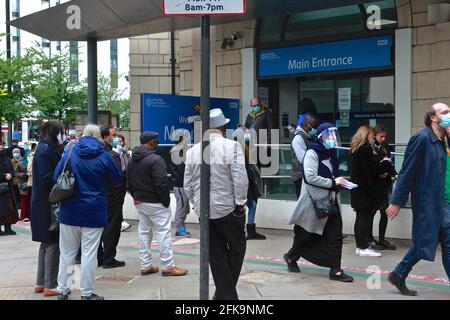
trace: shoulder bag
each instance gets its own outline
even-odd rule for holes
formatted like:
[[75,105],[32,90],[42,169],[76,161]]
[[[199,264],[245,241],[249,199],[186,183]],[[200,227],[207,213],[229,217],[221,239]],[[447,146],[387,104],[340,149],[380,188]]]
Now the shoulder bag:
[[63,168],[61,173],[57,180],[56,184],[53,187],[49,195],[49,202],[54,203],[59,203],[67,200],[71,198],[75,191],[75,177],[71,171],[67,167],[68,162],[69,162],[72,151],[74,146],[73,145],[70,149]]

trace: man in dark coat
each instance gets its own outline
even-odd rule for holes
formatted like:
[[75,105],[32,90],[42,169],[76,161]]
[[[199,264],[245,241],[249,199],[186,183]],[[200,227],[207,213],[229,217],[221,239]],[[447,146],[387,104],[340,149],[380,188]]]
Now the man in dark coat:
[[399,174],[395,189],[393,193],[392,203],[386,211],[387,215],[391,219],[395,218],[400,211],[400,207],[404,206],[410,192],[411,196],[413,218],[412,235],[413,245],[403,259],[387,279],[399,290],[402,295],[415,296],[417,292],[406,287],[405,280],[415,264],[422,260],[434,261],[438,243],[441,242],[444,262],[444,266],[448,267],[448,258],[450,254],[450,228],[442,227],[445,220],[444,209],[445,202],[444,197],[445,188],[446,154],[444,140],[446,128],[450,126],[450,108],[441,102],[430,107],[425,117],[426,128],[415,134],[408,143],[402,168]]
[[126,187],[125,176],[126,178],[125,167],[122,171],[122,163],[119,149],[117,149],[119,141],[116,133],[116,129],[110,126],[101,130],[101,134],[105,149],[111,156],[122,174],[122,183],[115,185],[108,185],[106,194],[108,214],[108,220],[102,235],[102,240],[100,244],[98,253],[99,265],[102,264],[104,269],[123,267],[127,264],[123,261],[116,260],[117,248],[121,233],[121,226],[123,219],[123,207],[126,191]]

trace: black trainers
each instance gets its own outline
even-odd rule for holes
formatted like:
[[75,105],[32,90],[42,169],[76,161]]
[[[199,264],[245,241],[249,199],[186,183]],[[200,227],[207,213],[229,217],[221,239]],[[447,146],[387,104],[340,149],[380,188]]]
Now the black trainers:
[[81,296],[81,300],[104,300],[104,297],[102,296],[100,296],[94,293],[93,293],[89,296]]
[[298,268],[298,264],[295,261],[293,262],[290,261],[287,254],[284,254],[283,258],[287,265],[288,269],[289,272],[294,273],[299,273],[301,272],[299,266]]
[[415,296],[417,295],[417,291],[408,289],[406,286],[405,279],[400,278],[395,272],[391,272],[388,276],[388,281],[398,289],[401,295],[410,296]]
[[354,281],[353,277],[350,276],[346,274],[341,270],[339,276],[337,273],[339,273],[339,272],[333,274],[329,274],[329,279],[334,281],[347,282],[352,282]]
[[389,250],[396,250],[396,246],[390,243],[390,242],[386,240],[382,241],[384,242],[378,243],[384,247],[384,249]]
[[57,298],[57,300],[69,300],[69,298],[70,292],[66,294],[60,293],[58,293]]
[[121,267],[123,267],[127,264],[123,261],[119,261],[114,259],[112,263],[111,264],[107,264],[103,263],[103,269],[107,269]]

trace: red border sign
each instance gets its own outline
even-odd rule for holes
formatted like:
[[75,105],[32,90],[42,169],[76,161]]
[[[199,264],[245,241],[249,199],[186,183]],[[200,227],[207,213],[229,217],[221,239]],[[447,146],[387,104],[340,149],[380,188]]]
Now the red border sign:
[[248,1],[246,0],[242,0],[243,2],[243,13],[218,13],[202,14],[204,13],[198,14],[186,14],[182,13],[178,14],[170,14],[166,13],[165,1],[168,1],[166,0],[162,0],[162,5],[163,15],[166,16],[245,16],[247,12],[246,8],[247,6],[246,2]]

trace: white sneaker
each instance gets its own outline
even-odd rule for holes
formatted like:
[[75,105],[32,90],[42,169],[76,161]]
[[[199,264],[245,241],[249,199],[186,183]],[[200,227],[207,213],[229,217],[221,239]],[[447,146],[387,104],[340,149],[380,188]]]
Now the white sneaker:
[[130,228],[131,226],[131,225],[124,221],[123,221],[121,226],[121,230],[122,232]]
[[382,254],[375,251],[369,248],[365,249],[358,249],[358,247],[355,253],[357,256],[368,257],[381,257],[382,255]]

